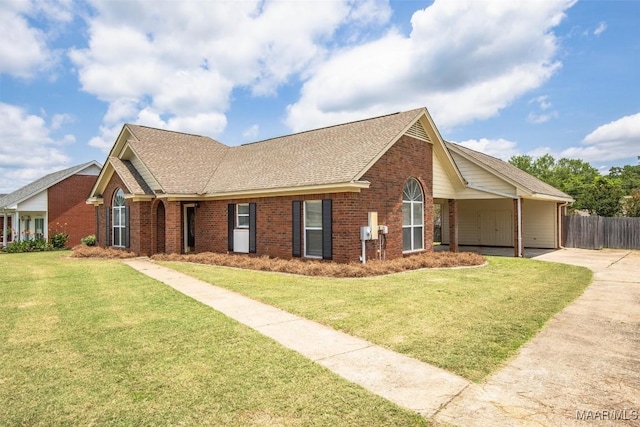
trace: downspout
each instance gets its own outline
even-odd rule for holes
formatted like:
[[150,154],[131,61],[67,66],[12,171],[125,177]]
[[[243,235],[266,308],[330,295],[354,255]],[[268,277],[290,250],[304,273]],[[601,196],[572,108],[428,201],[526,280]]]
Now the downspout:
[[522,198],[518,196],[517,201],[517,212],[518,232],[517,241],[518,247],[517,254],[518,258],[523,256],[522,243]]

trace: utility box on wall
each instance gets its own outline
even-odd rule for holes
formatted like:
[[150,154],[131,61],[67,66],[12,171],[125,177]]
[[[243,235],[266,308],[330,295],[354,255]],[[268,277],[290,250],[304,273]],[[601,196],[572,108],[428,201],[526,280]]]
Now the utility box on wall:
[[360,240],[363,241],[372,240],[372,231],[371,227],[367,226],[362,226],[360,229]]
[[371,240],[377,240],[378,238],[378,217],[377,212],[368,212],[368,226],[371,230]]

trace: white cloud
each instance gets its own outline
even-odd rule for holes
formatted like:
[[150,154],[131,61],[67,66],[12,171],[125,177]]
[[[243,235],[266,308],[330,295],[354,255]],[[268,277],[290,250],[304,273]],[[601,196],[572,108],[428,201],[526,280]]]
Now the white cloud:
[[83,89],[109,104],[100,135],[91,141],[91,145],[105,148],[109,146],[104,139],[113,135],[113,126],[122,121],[144,121],[158,125],[179,126],[189,131],[223,132],[226,123],[225,112],[229,107],[232,91],[236,88],[248,88],[254,96],[271,96],[293,76],[304,74],[327,55],[327,47],[338,29],[346,27],[351,31],[389,20],[390,9],[386,1],[374,0],[359,2],[348,0],[325,2],[264,2],[260,1],[218,2],[183,1],[179,2],[156,2],[151,9],[146,0],[123,2],[93,1],[94,11],[87,20],[89,35],[88,48],[71,50],[69,56],[78,69],[78,76]]
[[23,78],[30,77],[34,72],[47,66],[51,60],[51,54],[46,45],[45,34],[38,29],[30,27],[28,22],[24,15],[32,11],[31,3],[18,0],[16,1],[3,1],[0,11],[0,37],[2,41],[0,45],[0,72]]
[[64,25],[73,19],[72,11],[73,7],[72,0],[45,1],[31,0],[2,0],[0,11],[0,37],[2,41],[0,45],[0,72],[20,78],[29,78],[38,72],[51,68],[58,59],[58,53],[49,47],[48,43],[59,34]]
[[596,162],[620,160],[630,158],[636,158],[640,153],[640,113],[626,116],[598,127],[583,139],[583,146],[577,147],[571,147],[562,151],[561,155],[564,157],[579,158],[583,160]]
[[543,114],[529,113],[528,117],[527,118],[528,121],[535,124],[539,124],[547,122],[550,120],[558,117],[558,113],[557,111],[553,111],[548,113]]
[[551,109],[552,105],[547,94],[531,99],[528,104],[537,103],[541,113],[530,112],[526,120],[531,123],[538,124],[544,123],[559,116],[559,113],[556,111],[548,111]]
[[413,29],[408,38],[392,31],[379,40],[337,51],[315,67],[303,86],[300,99],[288,108],[287,124],[295,131],[334,123],[338,120],[359,119],[371,114],[427,106],[438,125],[444,128],[494,116],[520,96],[546,82],[561,65],[555,58],[559,44],[552,30],[563,19],[565,10],[575,4],[573,0],[540,2],[468,1],[436,1],[430,6],[414,14],[411,21]]
[[478,140],[472,139],[459,142],[458,144],[476,151],[478,151],[506,161],[513,156],[519,154],[516,142],[511,141],[501,138],[495,139],[482,138]]
[[51,135],[52,128],[48,127],[45,119],[40,116],[29,114],[20,107],[0,102],[0,154],[0,193],[8,193],[21,187],[30,181],[43,175],[68,166],[69,157],[58,148],[59,145],[74,141],[73,135],[66,135],[61,139],[57,139]]
[[607,28],[607,26],[606,22],[600,22],[598,26],[593,32],[594,35],[598,36],[602,34]]
[[54,114],[53,118],[51,120],[50,127],[52,130],[56,130],[60,129],[63,125],[71,123],[73,123],[75,119],[72,115],[68,114]]
[[552,105],[549,99],[548,95],[543,95],[532,99],[529,102],[529,104],[533,103],[537,103],[540,109],[543,111],[550,109]]
[[259,126],[258,124],[254,124],[248,128],[241,134],[247,139],[253,140],[256,139],[259,133]]

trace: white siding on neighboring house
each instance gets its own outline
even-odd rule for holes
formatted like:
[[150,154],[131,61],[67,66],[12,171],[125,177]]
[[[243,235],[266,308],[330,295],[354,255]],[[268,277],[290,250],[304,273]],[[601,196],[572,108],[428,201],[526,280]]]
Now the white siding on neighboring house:
[[132,156],[130,160],[131,163],[150,188],[155,191],[161,190],[162,189],[158,183],[155,179],[149,172],[145,165],[136,157]]
[[523,239],[525,247],[536,248],[555,248],[557,239],[557,226],[556,203],[554,202],[525,199],[523,202]]
[[434,149],[433,160],[433,198],[456,199],[456,191],[453,185],[443,166],[442,161]]
[[[495,191],[503,194],[516,195],[516,188],[512,185],[473,163],[455,152],[451,152],[452,155],[462,175],[467,181],[470,186],[480,187],[484,189]],[[459,198],[478,198],[477,194],[472,194],[466,190],[459,194]],[[477,191],[473,193],[483,193]]]
[[77,173],[76,175],[81,175],[98,176],[100,172],[101,168],[99,166],[95,165],[90,165],[90,166]]
[[19,211],[40,211],[42,212],[47,211],[48,203],[47,190],[43,190],[35,195],[19,203],[16,210]]

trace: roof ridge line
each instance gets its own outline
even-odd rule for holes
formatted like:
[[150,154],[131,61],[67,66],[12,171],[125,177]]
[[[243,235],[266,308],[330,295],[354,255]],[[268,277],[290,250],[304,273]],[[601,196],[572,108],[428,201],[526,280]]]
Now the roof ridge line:
[[277,139],[294,136],[326,129],[348,125],[387,117],[404,113],[419,109],[421,108],[410,110],[404,111],[400,111],[393,113],[385,114],[378,116],[356,120],[353,121],[326,126],[288,134],[278,136],[262,140],[245,143],[239,145],[239,147],[262,143]]
[[184,135],[205,138],[207,138],[222,144],[227,145],[209,136],[203,135],[184,132],[168,129],[159,128],[150,126],[143,125],[132,123],[125,123],[125,126],[136,126],[148,129],[174,133]]

